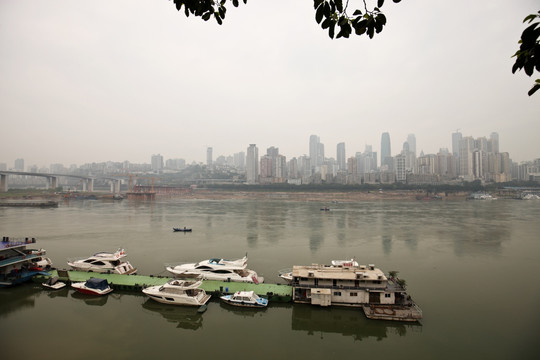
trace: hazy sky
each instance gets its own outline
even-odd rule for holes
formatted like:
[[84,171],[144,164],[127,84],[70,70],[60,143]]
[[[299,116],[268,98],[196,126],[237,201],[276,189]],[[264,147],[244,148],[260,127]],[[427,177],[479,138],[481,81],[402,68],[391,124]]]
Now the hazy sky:
[[[269,146],[276,146],[287,159],[309,153],[309,136],[319,135],[327,157],[336,157],[336,143],[345,142],[348,157],[370,145],[379,153],[382,132],[390,132],[393,156],[400,152],[408,133],[416,134],[417,152],[436,153],[442,146],[451,149],[451,133],[459,129],[463,136],[488,137],[492,131],[500,134],[500,151],[507,151],[515,162],[540,158],[540,94],[526,96],[536,77],[510,73],[525,17],[540,10],[539,0],[452,0],[405,0],[398,4],[388,1],[384,8],[388,21],[386,28],[372,39],[364,36],[333,40],[316,24],[312,0],[252,0],[236,9],[230,5],[223,25],[178,13],[173,2],[165,0],[50,1],[2,0],[0,4],[0,161],[12,167],[15,159],[24,158],[26,166],[127,160],[134,163],[150,163],[152,154],[204,162],[209,145],[214,148],[214,157],[242,152],[253,142],[263,155]],[[349,8],[361,6],[361,0],[350,0]]]

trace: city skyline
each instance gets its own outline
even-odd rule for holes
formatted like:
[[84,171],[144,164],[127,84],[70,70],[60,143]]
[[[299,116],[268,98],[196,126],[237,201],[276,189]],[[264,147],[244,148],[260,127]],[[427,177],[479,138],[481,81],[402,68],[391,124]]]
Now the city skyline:
[[[27,165],[48,166],[53,163],[76,164],[111,161],[116,162],[148,163],[152,154],[160,154],[166,159],[184,158],[187,163],[206,163],[207,149],[212,146],[214,156],[232,155],[255,143],[261,151],[275,145],[288,159],[309,154],[306,144],[310,135],[318,134],[326,157],[336,157],[336,144],[345,143],[348,156],[370,145],[380,154],[381,133],[390,133],[392,155],[398,154],[409,134],[415,134],[417,153],[436,154],[440,148],[452,148],[451,134],[459,129],[463,136],[481,137],[496,132],[501,135],[500,146],[516,163],[540,157],[540,143],[536,140],[540,129],[540,95],[526,96],[533,80],[522,73],[512,74],[511,70],[526,15],[538,11],[537,1],[523,0],[510,4],[501,0],[483,3],[432,1],[429,7],[417,0],[384,6],[388,22],[384,31],[371,40],[366,37],[331,40],[314,20],[313,3],[278,0],[272,3],[254,2],[229,10],[223,26],[178,14],[172,2],[129,2],[122,0],[102,6],[59,0],[43,3],[7,0],[0,3],[0,45],[4,51],[0,61],[0,114],[3,136],[0,145],[0,162],[12,165],[14,160],[22,157]],[[455,8],[466,7],[468,11],[455,18]],[[286,14],[278,10],[284,6],[289,10]]]

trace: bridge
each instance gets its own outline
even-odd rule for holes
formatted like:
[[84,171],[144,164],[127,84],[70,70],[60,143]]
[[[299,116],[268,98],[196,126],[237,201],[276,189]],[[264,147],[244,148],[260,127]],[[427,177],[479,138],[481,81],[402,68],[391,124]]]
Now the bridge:
[[[49,189],[55,189],[57,186],[59,177],[66,177],[82,179],[83,181],[83,191],[93,192],[94,182],[98,177],[84,176],[80,175],[62,174],[40,173],[17,171],[6,171],[2,170],[0,173],[0,192],[6,192],[8,189],[8,176],[12,175],[16,175],[40,177],[45,177],[47,180],[47,184]],[[120,186],[121,180],[116,178],[108,177],[99,177],[99,179],[109,180],[111,184],[111,192],[117,194],[120,192]]]

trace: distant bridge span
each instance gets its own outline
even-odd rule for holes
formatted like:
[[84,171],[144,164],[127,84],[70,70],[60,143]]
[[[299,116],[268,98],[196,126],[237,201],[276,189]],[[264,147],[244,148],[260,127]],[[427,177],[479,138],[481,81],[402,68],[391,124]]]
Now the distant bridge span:
[[48,188],[55,189],[57,186],[58,177],[68,177],[82,179],[83,181],[83,191],[93,192],[94,180],[97,179],[103,179],[107,180],[111,182],[111,192],[116,193],[120,193],[120,184],[121,180],[116,178],[108,177],[95,177],[79,175],[63,174],[41,173],[28,172],[18,171],[5,171],[1,170],[0,173],[0,192],[5,192],[8,190],[7,181],[7,177],[10,175],[18,175],[39,177],[43,177],[47,178],[48,184]]

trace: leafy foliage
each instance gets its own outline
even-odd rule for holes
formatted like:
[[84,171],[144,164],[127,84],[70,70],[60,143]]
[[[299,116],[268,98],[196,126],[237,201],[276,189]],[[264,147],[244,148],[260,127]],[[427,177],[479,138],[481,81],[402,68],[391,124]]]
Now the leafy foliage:
[[[380,33],[386,24],[386,18],[380,9],[384,4],[385,0],[377,0],[377,5],[372,10],[368,10],[366,0],[362,0],[364,5],[363,11],[356,9],[350,17],[347,13],[347,9],[349,4],[349,0],[314,0],[315,16],[316,21],[321,25],[322,29],[328,29],[329,35],[332,39],[341,37],[348,38],[354,30],[356,35],[361,35],[365,34],[372,39],[375,33]],[[221,25],[226,14],[226,5],[228,1],[232,3],[234,7],[238,7],[241,0],[173,0],[178,11],[183,10],[186,16],[192,15],[200,17],[206,21],[213,17]],[[401,2],[401,0],[391,0],[395,3]],[[336,28],[339,28],[337,35],[335,34]],[[245,5],[248,0],[242,0]]]
[[[520,47],[518,51],[513,56],[516,60],[512,68],[512,73],[523,69],[528,76],[532,76],[535,70],[540,73],[540,21],[533,23],[536,19],[540,20],[540,11],[536,14],[532,14],[527,16],[522,22],[531,24],[523,32],[519,41]],[[529,91],[528,94],[530,96],[540,89],[540,79],[536,79],[535,84]]]
[[[314,0],[314,6],[316,11],[315,20],[320,24],[323,29],[328,29],[330,38],[338,38],[342,37],[347,38],[351,35],[353,30],[356,35],[368,34],[369,38],[373,38],[374,34],[382,31],[387,21],[385,16],[380,9],[384,4],[384,0],[377,0],[377,6],[369,11],[365,0],[363,0],[364,10],[356,9],[350,17],[347,13],[347,9],[350,1],[346,0],[345,6],[342,0]],[[335,37],[336,26],[339,27],[339,31]],[[391,0],[395,3],[399,3],[402,0]]]
[[[175,4],[178,11],[181,11],[184,7],[184,12],[187,18],[191,14],[195,16],[200,16],[203,20],[207,21],[213,16],[216,20],[220,26],[226,14],[226,9],[225,5],[228,0],[172,0]],[[239,7],[239,0],[231,0],[234,7]],[[245,5],[248,0],[242,0]]]

